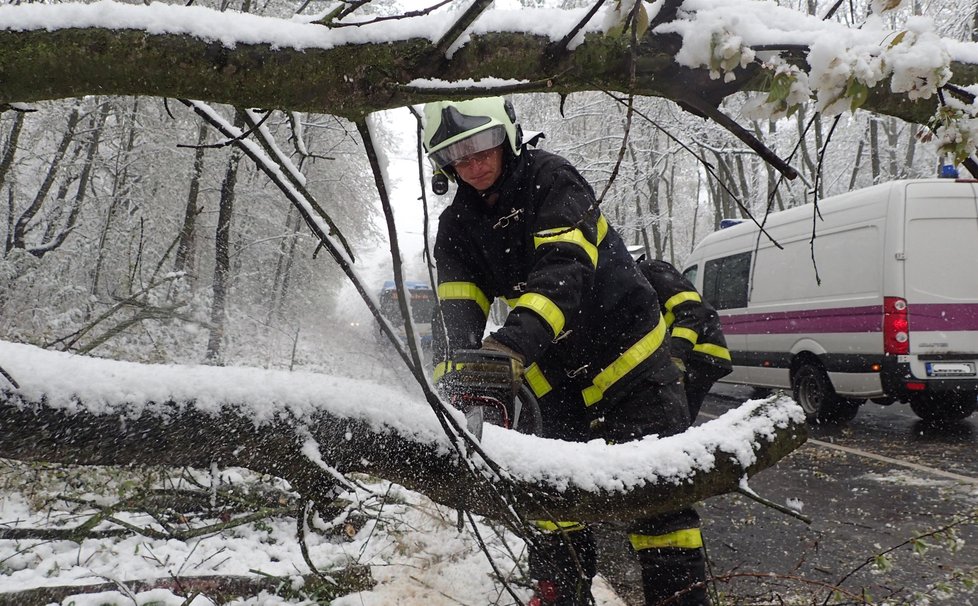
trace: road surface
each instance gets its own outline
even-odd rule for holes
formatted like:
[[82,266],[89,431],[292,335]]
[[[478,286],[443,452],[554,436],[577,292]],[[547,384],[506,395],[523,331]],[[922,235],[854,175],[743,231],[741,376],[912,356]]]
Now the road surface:
[[[739,494],[713,498],[699,506],[715,589],[722,598],[716,606],[796,604],[978,605],[978,597],[967,588],[978,579],[978,415],[952,426],[932,427],[920,421],[905,404],[884,407],[867,402],[854,420],[843,426],[812,426],[809,441],[774,467],[751,479],[750,486],[760,497],[783,506],[791,504],[812,521],[808,524]],[[602,572],[629,605],[642,605],[637,567],[610,533],[601,533]],[[698,422],[704,422],[752,397],[750,389],[719,385],[707,399]]]

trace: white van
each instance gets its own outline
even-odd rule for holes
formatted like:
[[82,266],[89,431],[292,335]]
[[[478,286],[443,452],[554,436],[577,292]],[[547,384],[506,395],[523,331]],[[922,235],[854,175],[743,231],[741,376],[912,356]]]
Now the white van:
[[771,214],[763,226],[770,239],[752,222],[743,221],[704,237],[686,261],[684,274],[719,312],[735,370],[720,381],[769,388],[791,389],[811,420],[848,421],[867,398],[882,405],[904,400],[925,421],[961,420],[975,411],[978,381],[978,182],[969,180],[927,179],[896,181],[824,199],[815,206],[810,204]]

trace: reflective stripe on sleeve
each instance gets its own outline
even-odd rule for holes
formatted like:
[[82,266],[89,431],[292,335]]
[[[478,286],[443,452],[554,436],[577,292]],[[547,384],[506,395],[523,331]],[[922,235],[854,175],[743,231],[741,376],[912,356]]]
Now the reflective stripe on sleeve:
[[597,267],[598,257],[598,252],[597,247],[588,241],[583,233],[580,229],[568,227],[545,230],[534,234],[534,248],[538,248],[543,245],[563,242],[577,245],[583,249],[590,259],[593,266]]
[[563,313],[557,305],[552,302],[549,298],[537,293],[525,293],[519,299],[515,307],[525,307],[531,309],[541,317],[552,329],[555,337],[560,333],[564,326],[565,322],[565,318]]
[[699,337],[698,333],[691,329],[683,327],[676,327],[672,329],[671,334],[672,338],[681,338],[688,341],[695,346]]
[[675,307],[680,304],[690,301],[701,302],[702,300],[698,293],[694,291],[683,291],[671,297],[665,302],[664,307],[667,311],[671,311]]
[[609,227],[606,218],[600,213],[597,222],[597,242],[599,246],[604,239],[607,234]]
[[478,304],[487,318],[489,314],[490,304],[488,299],[481,289],[472,282],[445,282],[438,285],[438,295],[441,300],[470,300]]
[[728,349],[718,345],[706,343],[702,343],[700,344],[694,345],[693,350],[704,354],[730,361],[732,359]]
[[582,391],[583,398],[586,406],[591,406],[602,399],[606,391],[629,372],[653,354],[662,344],[666,334],[665,322],[660,316],[660,321],[654,329],[633,345],[594,378],[593,384]]
[[629,539],[634,550],[637,551],[645,549],[662,548],[673,548],[696,549],[703,547],[702,535],[700,528],[688,528],[661,535],[643,535],[633,534],[629,535]]
[[554,389],[544,375],[542,371],[537,363],[533,363],[525,370],[524,377],[531,390],[537,398],[542,397]]
[[555,522],[538,520],[533,522],[538,529],[545,532],[554,533],[559,531],[570,532],[582,530],[586,529],[586,525],[580,522],[566,521]]

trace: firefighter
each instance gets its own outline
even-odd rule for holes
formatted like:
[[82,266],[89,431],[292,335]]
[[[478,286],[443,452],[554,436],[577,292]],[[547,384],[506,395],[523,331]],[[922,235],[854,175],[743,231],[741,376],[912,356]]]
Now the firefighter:
[[[640,273],[622,239],[600,211],[592,188],[566,159],[524,143],[512,104],[500,97],[438,102],[425,105],[424,145],[436,172],[435,191],[446,191],[444,177],[458,184],[452,203],[440,216],[434,251],[441,311],[433,322],[435,381],[451,367],[452,351],[484,348],[510,355],[541,404],[544,437],[580,442],[601,438],[616,444],[654,434],[664,436],[680,433],[691,425],[679,371],[670,358],[669,335],[653,289]],[[698,514],[691,508],[629,523],[628,536],[641,564],[646,604],[709,605],[705,589],[705,561]],[[530,542],[530,574],[538,583],[531,604],[569,606],[592,604],[591,582],[596,566],[592,530],[576,521],[538,521],[541,535]],[[512,308],[503,325],[483,339],[491,304],[499,296]]]
[[638,266],[655,291],[671,337],[671,354],[674,362],[684,374],[684,390],[689,408],[691,421],[695,420],[707,394],[715,382],[732,371],[731,357],[726,345],[718,314],[710,304],[702,298],[693,285],[671,264],[662,260],[647,260],[639,258]]

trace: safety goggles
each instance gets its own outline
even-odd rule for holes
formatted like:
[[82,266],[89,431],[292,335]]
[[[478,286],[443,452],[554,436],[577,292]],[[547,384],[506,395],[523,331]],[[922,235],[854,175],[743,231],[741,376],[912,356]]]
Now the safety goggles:
[[438,168],[445,168],[469,156],[500,146],[505,140],[506,135],[504,127],[496,126],[456,142],[442,149],[430,153],[429,157]]

